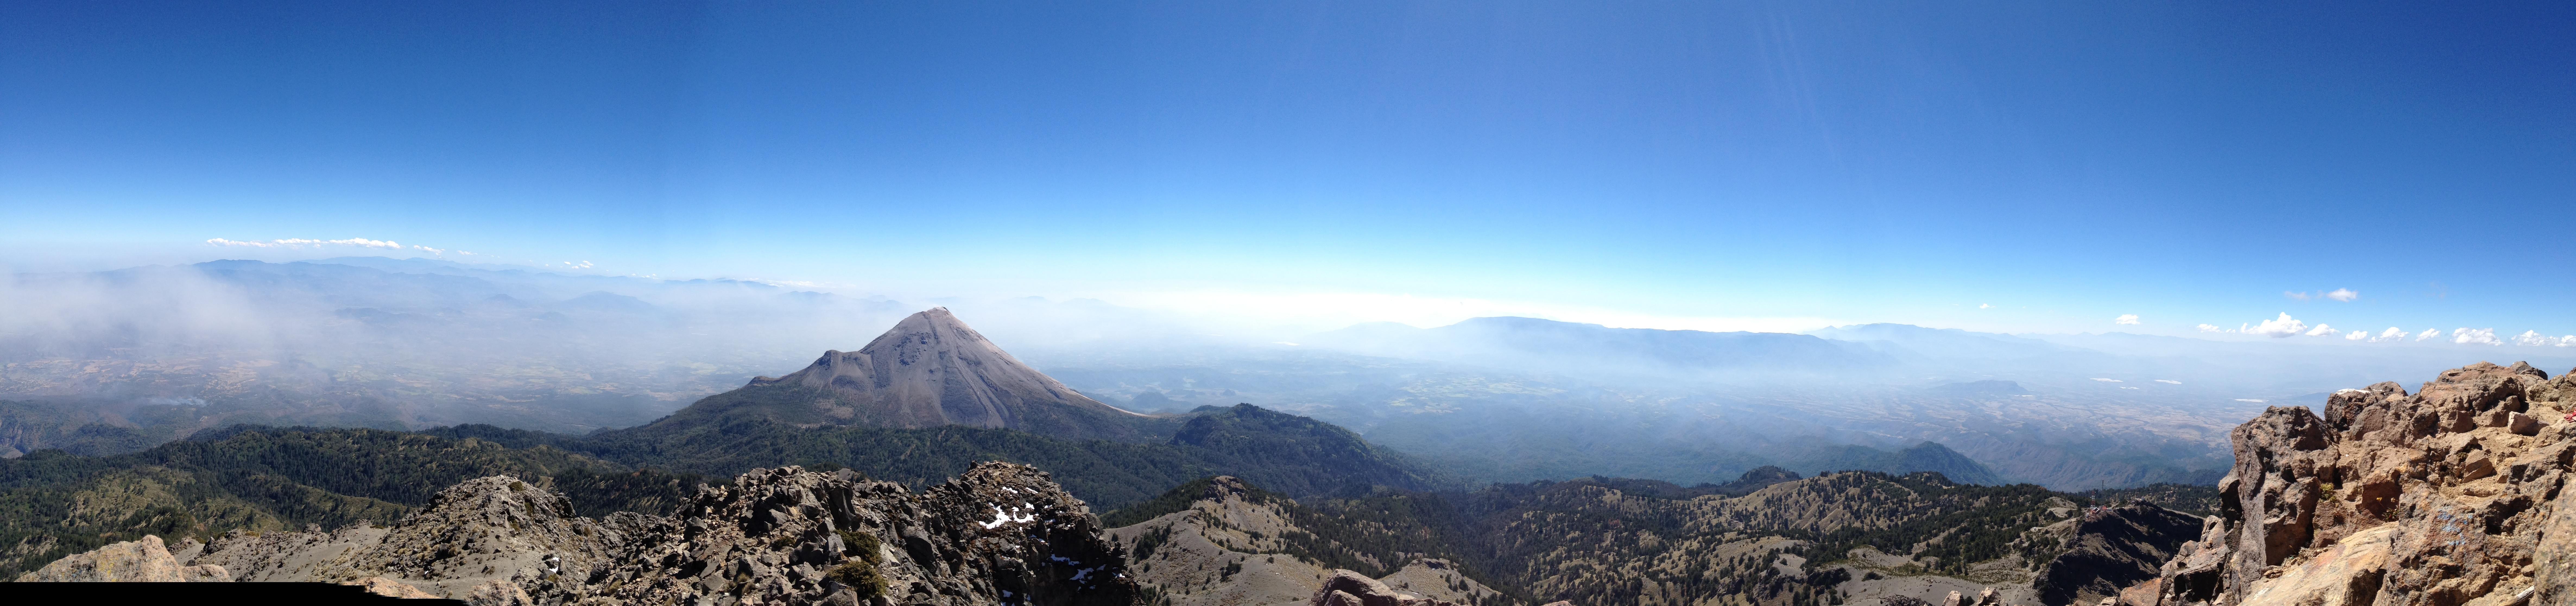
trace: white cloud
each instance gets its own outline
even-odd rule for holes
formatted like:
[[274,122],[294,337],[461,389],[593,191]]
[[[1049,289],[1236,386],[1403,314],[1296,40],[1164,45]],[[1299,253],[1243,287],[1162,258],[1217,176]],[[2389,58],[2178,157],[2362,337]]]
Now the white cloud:
[[2346,340],[2355,341],[2360,341],[2368,338],[2372,335],[2366,330],[2349,331],[2345,337]]
[[2118,389],[2127,389],[2136,390],[2142,388],[2136,387],[2126,386],[2122,386]]
[[2307,325],[2303,322],[2295,319],[2287,313],[2281,313],[2277,319],[2264,321],[2259,325],[2245,325],[2238,328],[2239,333],[2261,335],[2276,338],[2283,338],[2297,335],[2308,329]]
[[2443,332],[2437,329],[2428,329],[2418,334],[2416,341],[2423,341],[2438,338]]
[[2396,327],[2389,327],[2378,335],[2370,339],[2373,342],[2390,341],[2403,339],[2410,334]]
[[2261,399],[2235,399],[2235,401],[2243,402],[2260,403],[2267,403],[2267,400]]
[[2341,334],[2342,331],[2333,329],[2327,324],[2318,324],[2313,329],[2303,333],[2308,336],[2332,336],[2337,334]]
[[357,238],[330,240],[292,238],[263,241],[239,241],[222,238],[206,239],[206,243],[213,246],[300,249],[311,247],[330,246],[353,246],[367,248],[399,250],[408,249],[425,251],[435,255],[443,255],[446,250],[418,245],[403,245],[394,241]]
[[2106,378],[2092,378],[2091,380],[2102,382],[2109,382],[2114,383],[2123,382],[2122,380]]
[[2121,325],[2136,325],[2140,324],[2139,316],[2135,314],[2123,314],[2114,319],[2114,323]]
[[2357,292],[2352,290],[2340,288],[2326,293],[2322,297],[2333,300],[2343,302],[2349,302],[2357,299],[2359,296]]
[[1420,327],[1444,326],[1475,317],[1514,316],[1606,325],[1610,327],[1672,330],[1782,332],[1791,333],[1856,323],[1848,319],[1812,317],[1734,317],[1659,315],[1612,309],[1514,301],[1353,292],[1308,292],[1300,293],[1207,290],[1201,291],[1145,291],[1085,293],[1090,297],[1121,305],[1234,320],[1256,320],[1269,324],[1298,326],[1305,332],[1334,329],[1361,322],[1395,322]]
[[2315,297],[2314,293],[2291,291],[2284,291],[2283,295],[2287,298],[2302,301],[2308,301]]
[[2514,344],[2525,346],[2558,346],[2563,347],[2576,346],[2576,335],[2553,337],[2541,334],[2536,331],[2528,331],[2514,337]]
[[2217,333],[2234,332],[2218,326],[2207,324],[2200,324],[2196,327],[2200,332],[2209,333]]
[[2183,383],[2175,380],[2166,380],[2160,379],[2155,382],[2179,385]]
[[1980,309],[1988,309],[1993,306],[1990,304],[1981,303],[1978,307]]
[[2496,337],[2492,328],[2479,329],[2463,328],[2453,330],[2455,344],[2471,344],[2502,345],[2503,341]]

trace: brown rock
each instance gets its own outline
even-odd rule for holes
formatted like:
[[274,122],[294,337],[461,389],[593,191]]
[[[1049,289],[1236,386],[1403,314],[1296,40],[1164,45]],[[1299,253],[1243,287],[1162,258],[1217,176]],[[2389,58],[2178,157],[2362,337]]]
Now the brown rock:
[[2119,603],[2125,606],[2154,606],[2160,593],[2160,579],[2150,579],[2136,585],[2123,589],[2117,597]]
[[2377,527],[2346,537],[2322,553],[2274,571],[2278,575],[2265,583],[2249,600],[2268,604],[2296,604],[2306,606],[2363,606],[2373,601],[2394,556],[2399,528],[2394,524]]
[[491,580],[475,586],[462,597],[463,601],[472,606],[533,606],[535,602],[528,593],[516,585],[502,580]]
[[2534,435],[2538,433],[2541,425],[2537,418],[2522,412],[2512,412],[2506,427],[2510,432],[2519,435]]
[[2510,367],[2484,363],[2446,371],[2412,395],[2393,382],[2330,395],[2321,417],[2301,407],[2275,407],[2231,432],[2237,465],[2221,483],[2221,513],[2197,541],[2184,545],[2164,567],[2156,583],[2159,604],[2170,606],[2212,603],[2245,606],[2270,604],[2404,606],[2506,606],[2542,595],[2535,603],[2568,603],[2552,586],[2576,579],[2544,544],[2544,526],[2570,525],[2559,489],[2573,451],[2567,426],[2539,423],[2576,407],[2576,383],[2518,363]]

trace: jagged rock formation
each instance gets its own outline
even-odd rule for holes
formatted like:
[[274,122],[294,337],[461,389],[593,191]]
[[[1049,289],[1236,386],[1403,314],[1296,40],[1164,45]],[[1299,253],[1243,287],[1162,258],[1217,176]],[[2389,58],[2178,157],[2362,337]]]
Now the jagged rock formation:
[[1351,571],[1339,570],[1324,580],[1309,601],[1310,606],[1460,606],[1455,602],[1410,595],[1398,592],[1385,583]]
[[916,494],[895,483],[867,481],[850,472],[822,473],[791,467],[746,472],[730,485],[701,490],[672,517],[620,512],[603,520],[574,516],[566,500],[544,488],[505,476],[479,478],[441,492],[432,504],[391,527],[355,526],[335,531],[231,533],[195,558],[247,581],[294,581],[362,584],[396,594],[406,588],[480,604],[757,604],[1128,605],[1138,597],[1119,548],[1105,541],[1087,507],[1033,468],[999,462],[982,464],[956,479]]
[[2509,367],[2483,363],[2447,371],[2412,394],[2393,381],[2332,394],[2321,417],[2302,407],[2274,407],[2232,432],[2237,466],[2222,482],[2222,512],[2205,523],[2201,539],[2185,545],[2146,591],[2163,604],[2418,606],[2571,604],[2568,546],[2576,512],[2561,488],[2575,450],[2565,417],[2576,404],[2576,382],[2518,363]]
[[38,570],[20,575],[16,580],[20,582],[228,582],[233,580],[225,568],[214,565],[187,565],[169,551],[159,536],[146,536],[139,540],[114,543],[90,552],[72,555],[53,562]]
[[1468,604],[1511,604],[1501,593],[1465,575],[1449,560],[1418,557],[1399,562],[1384,562],[1364,553],[1356,556],[1371,567],[1396,570],[1379,580],[1302,555],[1322,551],[1354,552],[1299,525],[1294,503],[1266,494],[1231,476],[1207,478],[1200,493],[1183,509],[1108,531],[1110,539],[1132,547],[1130,569],[1157,604],[1199,606],[1290,603],[1310,599],[1340,574],[1361,579],[1404,599],[1431,599]]
[[758,377],[742,388],[707,398],[650,425],[695,425],[723,419],[756,418],[802,426],[853,425],[900,428],[921,428],[948,425],[1016,429],[1059,438],[1134,438],[1142,434],[1137,424],[1147,417],[1100,403],[1027,366],[960,321],[943,306],[911,315],[858,351],[829,351],[803,370],[779,378]]

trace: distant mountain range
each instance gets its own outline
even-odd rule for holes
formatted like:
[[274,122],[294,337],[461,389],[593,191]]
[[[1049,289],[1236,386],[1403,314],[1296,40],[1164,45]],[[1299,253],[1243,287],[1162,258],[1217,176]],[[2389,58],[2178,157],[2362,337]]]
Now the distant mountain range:
[[[1994,478],[2070,489],[2213,480],[2229,462],[2224,422],[2277,403],[2317,403],[2338,387],[2467,361],[2436,358],[2506,351],[2240,343],[2122,334],[2017,336],[1890,324],[1847,326],[1800,334],[1648,330],[1525,318],[1481,318],[1429,329],[1376,323],[1316,334],[1264,336],[1090,300],[940,300],[941,305],[977,319],[977,337],[1015,360],[976,382],[945,383],[973,364],[888,367],[923,371],[902,379],[876,375],[872,337],[929,305],[807,292],[762,282],[595,276],[419,259],[345,258],[296,263],[232,261],[87,273],[15,275],[0,324],[0,451],[123,452],[237,423],[414,429],[472,423],[573,434],[641,426],[721,392],[689,414],[750,414],[788,425],[858,427],[829,415],[891,397],[882,428],[954,423],[1155,445],[1169,438],[1192,409],[1249,403],[1346,427],[1371,442],[1468,481],[1524,481],[1610,475],[1717,483],[1766,464],[1810,472],[1881,466],[1927,440],[1981,464]],[[785,389],[738,391],[759,375],[787,375],[782,382],[822,381],[812,400],[777,409],[719,410],[729,402],[780,400]],[[923,408],[924,394],[954,388],[985,395],[954,410]],[[1155,416],[1110,423],[1117,408]]]
[[1801,334],[1628,329],[1519,317],[1483,317],[1427,330],[1394,323],[1365,324],[1306,337],[1303,343],[1383,356],[1439,360],[1501,367],[1642,377],[1679,375],[1722,380],[1759,372],[1767,376],[1797,378],[1821,374],[1830,375],[1890,368],[1898,361],[1886,354],[1850,344]]

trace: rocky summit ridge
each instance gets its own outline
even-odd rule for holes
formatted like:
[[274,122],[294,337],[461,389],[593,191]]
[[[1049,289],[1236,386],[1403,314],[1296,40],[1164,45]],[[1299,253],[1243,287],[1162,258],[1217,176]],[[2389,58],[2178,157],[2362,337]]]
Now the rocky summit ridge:
[[[823,473],[794,467],[754,470],[725,486],[703,487],[673,517],[621,512],[599,519],[574,516],[563,496],[508,476],[482,477],[444,490],[431,505],[389,527],[359,525],[334,531],[232,533],[207,546],[185,569],[242,581],[320,582],[367,585],[381,593],[413,592],[483,604],[792,604],[1125,606],[1137,600],[1138,588],[1126,573],[1123,551],[1105,540],[1089,509],[1034,468],[993,461],[920,493],[845,471]],[[105,550],[74,557],[100,560]]]
[[694,425],[713,419],[751,416],[801,426],[852,425],[898,428],[923,428],[949,425],[1020,430],[1061,438],[1124,438],[1140,433],[1135,423],[1150,418],[1099,402],[1026,365],[962,322],[945,307],[914,313],[857,351],[827,351],[808,367],[782,377],[757,377],[738,390],[709,397],[651,425]]
[[2551,376],[2524,363],[2502,366],[2484,362],[2444,372],[2412,393],[2392,381],[2332,394],[2320,415],[2303,407],[2274,407],[2231,432],[2237,463],[2221,484],[2223,511],[2205,521],[2201,538],[2182,546],[2157,579],[2124,591],[2123,600],[2136,605],[2501,606],[2576,604],[2576,492],[2563,490],[2576,449],[2576,426],[2567,420],[2576,406],[2576,378]]

